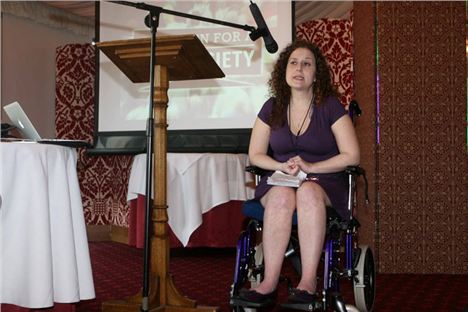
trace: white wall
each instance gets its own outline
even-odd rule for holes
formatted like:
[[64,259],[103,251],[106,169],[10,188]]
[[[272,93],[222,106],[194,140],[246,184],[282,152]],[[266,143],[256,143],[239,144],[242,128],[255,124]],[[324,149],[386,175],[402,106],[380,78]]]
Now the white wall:
[[[55,52],[57,47],[69,43],[80,43],[91,42],[92,36],[77,35],[68,30],[63,30],[38,23],[29,18],[19,17],[3,12],[1,22],[1,107],[13,101],[19,101],[42,137],[55,137],[54,123],[55,119]],[[1,122],[8,122],[8,117],[1,111]]]

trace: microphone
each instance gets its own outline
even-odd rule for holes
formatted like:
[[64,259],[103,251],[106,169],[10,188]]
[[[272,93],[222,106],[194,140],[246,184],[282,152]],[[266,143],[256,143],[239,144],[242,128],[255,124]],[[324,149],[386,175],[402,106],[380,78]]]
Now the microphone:
[[259,37],[263,37],[265,45],[267,51],[272,54],[278,51],[278,46],[276,42],[273,38],[257,5],[251,1],[249,7],[253,17],[257,25],[257,29],[249,34],[252,41],[256,41]]

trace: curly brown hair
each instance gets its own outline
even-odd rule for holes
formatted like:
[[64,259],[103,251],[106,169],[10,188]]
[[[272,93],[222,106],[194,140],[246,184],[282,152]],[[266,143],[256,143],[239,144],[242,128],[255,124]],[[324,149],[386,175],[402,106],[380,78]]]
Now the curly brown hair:
[[287,108],[290,102],[291,93],[291,89],[286,80],[286,69],[290,55],[298,48],[305,48],[311,51],[315,58],[316,62],[316,80],[313,85],[314,105],[318,105],[329,96],[335,96],[339,95],[331,81],[330,71],[326,60],[319,48],[313,43],[303,40],[296,40],[291,43],[281,52],[272,72],[270,79],[268,83],[271,96],[275,97],[275,101],[270,119],[270,123],[274,128],[283,126],[286,121],[284,116]]

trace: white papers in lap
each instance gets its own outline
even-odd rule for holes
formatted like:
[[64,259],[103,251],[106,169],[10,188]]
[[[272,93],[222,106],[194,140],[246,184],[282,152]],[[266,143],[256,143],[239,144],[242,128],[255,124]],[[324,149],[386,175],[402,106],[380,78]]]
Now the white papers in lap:
[[267,184],[272,185],[282,186],[295,187],[299,187],[304,180],[306,179],[307,175],[305,172],[301,171],[298,172],[297,175],[292,175],[286,174],[281,171],[277,170],[267,179]]

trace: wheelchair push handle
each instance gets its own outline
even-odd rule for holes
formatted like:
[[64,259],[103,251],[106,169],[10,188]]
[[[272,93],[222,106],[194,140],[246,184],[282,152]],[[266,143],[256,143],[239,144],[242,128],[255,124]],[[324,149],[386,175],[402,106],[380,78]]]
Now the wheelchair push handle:
[[370,202],[368,192],[368,181],[366,175],[365,169],[359,166],[347,166],[345,170],[346,173],[350,175],[356,176],[362,176],[364,180],[365,184],[364,188],[366,204],[369,204]]

